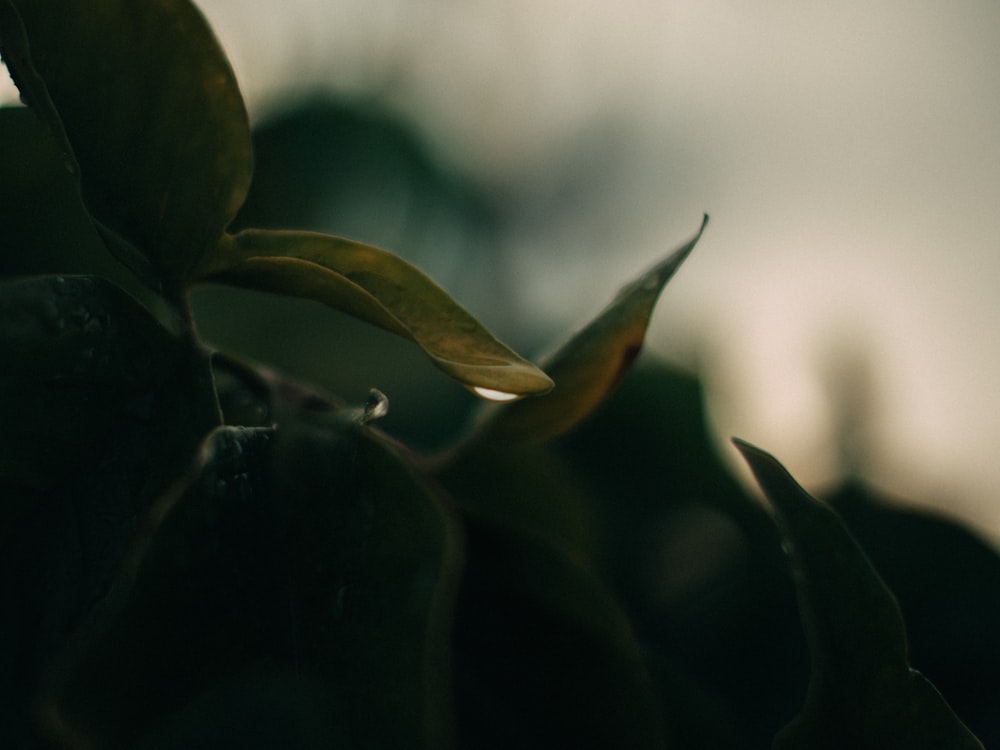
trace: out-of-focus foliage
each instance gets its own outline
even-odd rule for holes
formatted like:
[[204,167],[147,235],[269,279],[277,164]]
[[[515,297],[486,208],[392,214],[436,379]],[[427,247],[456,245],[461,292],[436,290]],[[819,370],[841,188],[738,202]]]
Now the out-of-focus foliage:
[[[629,285],[546,361],[553,393],[476,411],[462,389],[436,390],[434,371],[373,326],[341,328],[315,300],[414,341],[461,384],[524,395],[546,390],[548,376],[502,344],[409,262],[448,235],[489,249],[503,210],[434,160],[413,132],[367,107],[313,105],[258,135],[262,187],[249,187],[249,130],[233,74],[203,19],[188,0],[0,1],[0,48],[31,109],[0,110],[0,325],[3,426],[0,450],[0,747],[87,747],[737,748],[790,747],[975,747],[998,740],[1000,557],[953,523],[890,506],[855,481],[830,496],[830,507],[805,495],[772,457],[742,443],[779,523],[732,475],[706,430],[698,379],[639,354],[653,305],[702,232]],[[425,454],[402,444],[382,393],[340,400],[321,386],[362,381],[376,371],[394,403],[421,399],[419,432],[440,450]],[[227,282],[313,302],[212,290],[191,310],[186,293],[198,281]],[[455,263],[431,252],[430,263],[474,273],[496,267],[498,255],[484,253]],[[406,262],[362,242],[413,244]],[[211,351],[195,332],[194,318],[233,354]],[[340,224],[358,241],[286,229],[328,231]],[[101,77],[84,73],[96,59]]]
[[791,560],[805,632],[810,647],[812,670],[806,704],[801,714],[776,737],[774,748],[941,748],[979,748],[983,747],[955,715],[931,683],[909,665],[906,634],[900,609],[894,597],[831,507],[811,498],[773,457],[748,443],[736,442],[775,510]]

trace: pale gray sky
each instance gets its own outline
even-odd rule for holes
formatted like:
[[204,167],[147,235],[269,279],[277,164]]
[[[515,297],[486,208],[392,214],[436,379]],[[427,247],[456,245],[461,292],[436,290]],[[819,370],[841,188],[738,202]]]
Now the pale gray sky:
[[734,433],[773,451],[810,487],[829,481],[832,420],[824,371],[846,350],[869,356],[873,393],[871,475],[881,486],[919,501],[945,497],[950,511],[1000,538],[1000,384],[1000,111],[1000,5],[990,0],[844,0],[835,4],[810,0],[618,0],[421,1],[385,0],[202,0],[203,7],[233,60],[254,118],[308,88],[371,92],[419,122],[445,157],[463,169],[544,202],[572,174],[601,178],[579,188],[580,210],[546,222],[530,216],[510,240],[528,310],[570,326],[596,311],[621,283],[694,232],[705,210],[713,216],[708,232],[661,302],[650,335],[652,347],[682,363],[702,364],[713,388],[712,415],[721,440]]

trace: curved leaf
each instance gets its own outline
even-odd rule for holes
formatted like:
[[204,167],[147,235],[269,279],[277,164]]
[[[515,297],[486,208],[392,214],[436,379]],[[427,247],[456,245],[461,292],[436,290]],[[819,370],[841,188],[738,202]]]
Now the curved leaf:
[[468,560],[459,596],[455,628],[456,691],[461,745],[471,747],[661,748],[665,745],[663,720],[641,646],[624,611],[595,574],[562,546],[528,530],[495,524],[490,520],[468,517]]
[[114,583],[54,666],[41,697],[43,730],[66,746],[131,747],[150,725],[158,723],[200,691],[259,653],[259,644],[281,626],[280,589],[285,582],[281,555],[279,506],[266,491],[266,467],[271,454],[273,431],[266,428],[219,427],[206,436],[188,467],[150,508],[139,527]]
[[3,157],[0,161],[0,204],[3,218],[0,227],[0,276],[22,276],[49,273],[67,274],[89,272],[108,278],[122,277],[133,280],[109,254],[80,198],[78,184],[67,170],[57,144],[34,112],[26,107],[0,107],[0,141],[3,145]]
[[219,237],[245,199],[252,167],[249,126],[243,101],[229,63],[201,13],[187,0],[7,0],[0,22],[6,60],[26,99],[59,137],[63,129],[72,153],[66,155],[70,169],[78,162],[83,196],[89,211],[108,236],[113,249],[127,248],[144,256],[168,285],[181,285],[201,254]]
[[387,251],[343,238],[311,232],[248,230],[224,237],[215,253],[208,257],[199,274],[199,279],[315,300],[416,342],[430,357],[435,365],[468,387],[522,395],[547,392],[553,383],[543,372],[496,339],[479,322],[422,272]]
[[[43,697],[45,730],[75,746],[134,747],[142,737],[171,748],[170,735],[201,737],[225,724],[228,711],[253,710],[255,715],[278,720],[288,707],[277,692],[257,693],[262,684],[279,684],[296,696],[299,718],[320,729],[320,747],[347,741],[350,746],[446,748],[451,746],[450,626],[460,550],[457,524],[401,450],[359,422],[354,411],[338,409],[276,382],[270,395],[275,411],[286,416],[279,428],[220,426],[206,438],[190,466],[150,509],[114,585],[57,664]],[[221,747],[241,745],[229,738]]]
[[136,525],[150,502],[184,470],[203,435],[217,423],[218,410],[204,352],[163,328],[147,310],[116,286],[97,276],[27,277],[0,283],[0,394],[3,398],[0,438],[0,589],[4,592],[0,613],[0,631],[7,634],[0,646],[0,660],[9,665],[0,678],[0,693],[5,697],[0,747],[35,745],[12,739],[31,732],[40,673],[107,589]]
[[304,670],[327,681],[336,692],[356,746],[444,749],[452,746],[451,630],[455,593],[458,585],[461,544],[456,521],[400,448],[374,430],[358,425],[349,410],[305,420],[312,423],[279,433],[275,470],[275,491],[291,504],[289,520],[292,602],[296,619],[295,641]]
[[932,684],[907,663],[907,639],[902,615],[895,598],[834,510],[809,496],[774,457],[745,442],[734,440],[772,505],[791,556],[804,628],[812,657],[812,672],[805,706],[801,714],[776,737],[774,748],[841,748],[965,748],[982,750],[982,746],[959,719]]
[[552,439],[569,431],[601,404],[615,389],[630,369],[643,344],[650,317],[660,293],[700,239],[708,220],[706,215],[696,235],[666,258],[620,290],[616,297],[596,318],[540,363],[557,385],[546,399],[520,401],[512,404],[487,407],[480,428],[492,436],[537,442]]

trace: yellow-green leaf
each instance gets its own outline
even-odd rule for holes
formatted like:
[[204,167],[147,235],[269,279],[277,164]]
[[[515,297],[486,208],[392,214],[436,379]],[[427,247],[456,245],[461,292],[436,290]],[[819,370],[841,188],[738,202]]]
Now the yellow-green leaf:
[[542,371],[504,345],[424,273],[387,251],[343,238],[313,232],[250,230],[225,236],[198,273],[202,280],[315,300],[418,343],[438,367],[467,387],[520,395],[536,394],[548,391],[553,383]]
[[834,510],[808,495],[773,456],[745,442],[734,440],[774,509],[791,559],[803,624],[811,654],[811,677],[805,705],[801,713],[777,736],[773,747],[788,750],[821,750],[838,748],[930,750],[938,748],[982,750],[982,745],[955,715],[931,682],[908,664],[906,633],[902,614],[895,598]]
[[481,424],[484,433],[496,437],[538,442],[554,438],[568,431],[585,418],[610,395],[630,369],[643,344],[651,314],[662,290],[698,242],[708,220],[706,215],[700,229],[692,239],[619,291],[613,301],[592,321],[552,354],[541,361],[541,365],[555,382],[555,389],[546,398],[487,408]]

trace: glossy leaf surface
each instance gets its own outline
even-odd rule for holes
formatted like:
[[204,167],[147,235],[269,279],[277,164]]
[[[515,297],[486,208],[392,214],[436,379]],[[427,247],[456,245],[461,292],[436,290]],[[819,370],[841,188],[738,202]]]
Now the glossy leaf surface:
[[605,400],[629,371],[643,344],[650,317],[662,290],[698,242],[708,220],[706,216],[697,234],[669,256],[620,290],[617,296],[596,318],[540,363],[556,384],[553,392],[544,398],[521,401],[512,404],[486,408],[483,430],[495,437],[539,442],[551,439],[567,432],[585,418]]
[[812,672],[804,711],[776,737],[774,748],[802,749],[811,748],[983,748],[956,716],[932,684],[908,664],[906,634],[902,614],[893,595],[835,512],[827,505],[810,497],[772,456],[743,441],[734,441],[772,504],[788,548],[796,580],[801,615],[811,653]]
[[[181,284],[201,255],[221,234],[243,202],[251,175],[250,132],[242,97],[226,58],[203,17],[188,0],[9,0],[1,33],[9,65],[26,98],[57,134],[63,128],[73,155],[66,155],[68,169],[78,168],[86,207],[120,252],[141,253],[167,285]],[[22,40],[11,19],[19,16],[25,33]]]
[[551,381],[542,371],[505,346],[422,272],[389,252],[361,243],[320,233],[250,230],[226,236],[213,258],[201,270],[201,279],[315,300],[418,343],[438,368],[470,388],[481,387],[520,395],[543,393],[551,388]]

